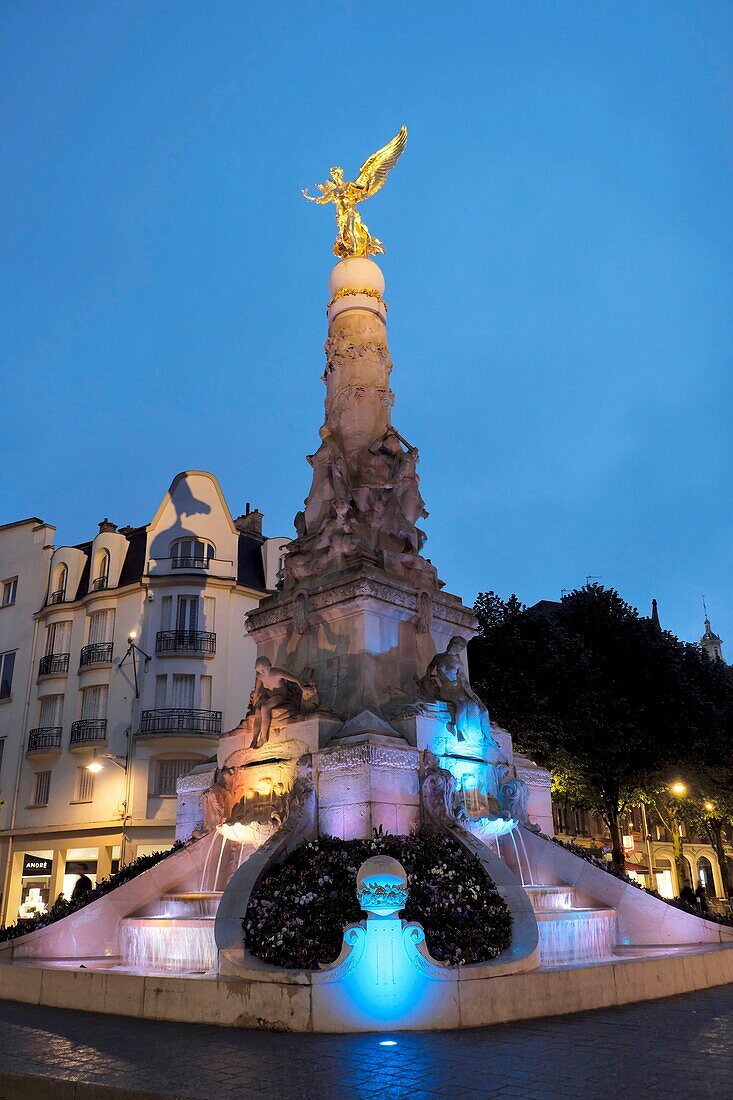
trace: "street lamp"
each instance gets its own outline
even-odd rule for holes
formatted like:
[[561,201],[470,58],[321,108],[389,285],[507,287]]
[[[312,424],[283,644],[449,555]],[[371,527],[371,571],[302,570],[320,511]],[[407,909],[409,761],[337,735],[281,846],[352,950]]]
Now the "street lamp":
[[[127,762],[126,757],[119,757],[113,754],[104,753],[101,758],[110,761],[120,768],[127,773]],[[85,768],[93,774],[97,774],[103,770],[104,766],[100,759],[96,757]]]
[[713,812],[715,808],[714,804],[709,801],[704,802],[704,807],[707,812]]
[[672,784],[671,789],[672,792],[675,796],[680,798],[684,796],[687,790],[686,785],[680,781],[677,781]]
[[127,639],[128,648],[125,654],[119,663],[118,667],[122,667],[128,657],[132,657],[135,691],[135,698],[139,699],[139,687],[137,665],[137,654],[139,653],[144,661],[146,667],[152,658],[147,654],[137,645],[138,630],[134,628],[129,632]]

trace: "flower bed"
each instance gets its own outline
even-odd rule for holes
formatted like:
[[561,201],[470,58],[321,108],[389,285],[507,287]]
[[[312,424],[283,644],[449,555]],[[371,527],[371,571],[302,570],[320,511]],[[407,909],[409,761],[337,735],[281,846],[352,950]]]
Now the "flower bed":
[[701,911],[699,907],[690,905],[681,898],[666,898],[656,890],[643,885],[629,875],[618,870],[613,863],[596,854],[591,850],[576,844],[542,834],[547,839],[551,839],[555,844],[630,885],[665,903],[690,914],[715,923],[728,926],[733,926],[733,917],[710,911],[706,913]]
[[181,842],[176,842],[171,849],[141,856],[122,867],[113,875],[97,883],[91,892],[81,898],[70,900],[62,899],[55,902],[46,912],[27,919],[18,919],[16,923],[5,927],[0,927],[0,942],[13,939],[49,925],[75,912],[146,871],[182,847]]
[[385,854],[400,860],[408,874],[409,899],[402,915],[407,921],[418,921],[425,928],[427,948],[436,960],[454,965],[486,961],[499,955],[511,942],[511,917],[507,906],[479,861],[451,837],[432,834],[409,836],[379,835],[368,841],[325,838],[302,845],[283,863],[272,867],[253,891],[243,923],[245,947],[253,954],[272,965],[315,970],[319,965],[333,962],[341,950],[344,928],[365,918],[356,898],[355,876],[361,863],[374,854]]

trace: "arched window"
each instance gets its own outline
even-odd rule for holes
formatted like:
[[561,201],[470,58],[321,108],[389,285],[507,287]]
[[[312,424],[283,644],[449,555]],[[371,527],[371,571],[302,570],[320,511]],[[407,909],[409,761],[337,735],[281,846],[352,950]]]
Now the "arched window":
[[103,547],[96,556],[96,561],[94,573],[94,578],[92,582],[92,591],[98,591],[108,588],[109,579],[110,557],[109,551]]
[[697,861],[697,878],[699,884],[704,886],[707,892],[710,897],[716,897],[715,879],[711,862],[706,856],[700,856]]
[[209,567],[209,562],[215,557],[215,548],[208,541],[192,537],[177,539],[171,546],[171,561],[173,568],[200,569],[205,569]]
[[66,565],[62,563],[55,569],[54,578],[50,600],[51,603],[57,603],[64,602],[66,598],[66,592],[68,577],[68,569]]

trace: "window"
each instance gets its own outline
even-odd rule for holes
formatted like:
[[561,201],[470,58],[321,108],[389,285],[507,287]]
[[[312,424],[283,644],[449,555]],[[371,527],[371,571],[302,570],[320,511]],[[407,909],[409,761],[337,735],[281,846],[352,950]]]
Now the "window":
[[202,675],[200,678],[200,709],[211,710],[212,688],[212,677],[208,675]]
[[171,629],[172,619],[172,608],[173,596],[163,596],[161,603],[161,630],[166,631]]
[[54,694],[43,697],[41,701],[39,724],[39,728],[61,727],[64,698],[64,694]]
[[215,611],[216,601],[214,597],[204,596],[204,620],[205,630],[211,632],[215,632]]
[[77,767],[77,776],[74,802],[93,802],[94,780],[94,775],[85,767]]
[[68,569],[65,564],[61,564],[55,571],[54,578],[50,600],[51,603],[63,602],[66,598],[66,592],[68,577]]
[[97,591],[107,588],[109,580],[110,556],[108,549],[102,549],[97,556],[92,584],[92,590]]
[[4,754],[4,750],[5,742],[6,738],[0,738],[0,772],[2,768],[2,763]]
[[51,624],[47,627],[46,644],[45,655],[50,656],[56,654],[68,653],[70,648],[72,621],[62,621]]
[[180,568],[207,568],[210,560],[214,557],[214,547],[209,543],[203,540],[194,538],[178,539],[171,547],[171,557],[173,566]]
[[114,621],[114,610],[111,609],[93,613],[89,616],[89,622],[88,645],[108,643],[113,641]]
[[199,601],[198,597],[185,596],[179,596],[178,600],[176,629],[179,631],[198,631],[199,606]]
[[189,773],[200,761],[196,759],[168,759],[157,761],[155,792],[156,796],[169,797],[177,795],[176,786],[178,778]]
[[6,606],[14,604],[16,602],[18,578],[16,577],[8,580],[3,583],[2,596],[2,606]]
[[16,653],[13,651],[0,654],[0,700],[9,699],[11,695],[14,666]]
[[171,706],[177,708],[193,709],[194,703],[195,676],[174,674],[172,677],[172,701]]
[[92,687],[82,690],[81,720],[89,720],[103,719],[106,717],[108,688],[106,684]]
[[48,805],[50,790],[51,771],[45,771],[43,772],[35,773],[35,783],[34,796],[32,805],[37,806],[44,806]]
[[167,675],[157,675],[155,683],[155,707],[159,709],[165,707],[166,701]]

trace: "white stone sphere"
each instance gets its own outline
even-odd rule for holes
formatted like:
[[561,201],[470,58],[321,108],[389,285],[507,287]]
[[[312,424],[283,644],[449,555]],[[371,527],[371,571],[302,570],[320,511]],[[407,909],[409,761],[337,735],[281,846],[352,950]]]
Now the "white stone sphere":
[[383,273],[376,263],[365,257],[349,257],[340,261],[333,269],[329,278],[329,293],[332,300],[339,291],[346,289],[351,290],[365,290],[378,292],[380,298],[384,295],[385,283]]
[[393,915],[405,906],[407,899],[407,874],[403,866],[394,858],[384,855],[376,855],[366,860],[359,869],[356,876],[357,894],[361,907],[368,912],[384,916]]

